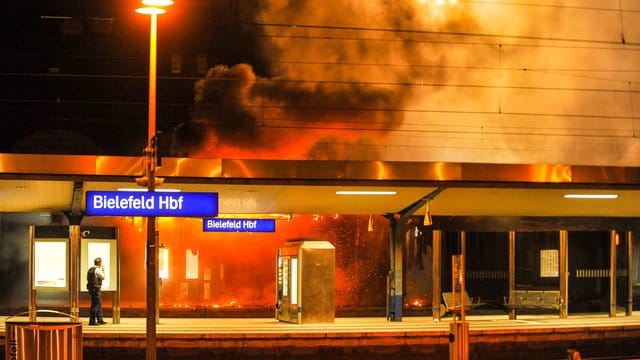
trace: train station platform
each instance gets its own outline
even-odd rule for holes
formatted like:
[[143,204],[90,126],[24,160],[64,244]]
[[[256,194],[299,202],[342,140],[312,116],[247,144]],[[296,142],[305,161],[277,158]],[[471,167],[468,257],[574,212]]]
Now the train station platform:
[[[157,328],[158,359],[395,359],[447,359],[449,355],[450,327],[452,320],[449,316],[436,323],[431,317],[406,316],[399,322],[389,322],[385,318],[371,317],[337,317],[332,324],[295,324],[280,322],[272,318],[161,318]],[[509,320],[507,315],[468,315],[470,359],[567,359],[567,349],[577,349],[584,358],[631,359],[640,357],[640,315],[610,317],[606,314],[571,315],[566,319],[559,319],[557,315],[520,315],[514,320]],[[120,324],[112,324],[110,318],[107,325],[88,326],[87,318],[82,318],[82,340],[84,359],[144,359],[146,342],[146,318],[121,318]],[[0,339],[3,357],[5,350],[5,318],[0,319]]]

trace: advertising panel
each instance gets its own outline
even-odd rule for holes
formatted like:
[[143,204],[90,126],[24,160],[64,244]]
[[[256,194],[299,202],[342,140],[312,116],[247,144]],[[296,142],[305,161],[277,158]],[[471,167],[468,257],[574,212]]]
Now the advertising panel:
[[68,241],[65,239],[35,239],[34,244],[34,283],[33,285],[35,289],[52,290],[66,290],[68,286],[67,270],[68,266]]
[[94,266],[94,260],[98,257],[102,259],[103,270],[105,277],[102,283],[101,291],[114,291],[118,290],[118,268],[117,263],[118,255],[116,239],[103,239],[81,238],[81,257],[80,274],[81,272],[80,287],[81,291],[87,291],[86,285],[86,274],[90,267]]

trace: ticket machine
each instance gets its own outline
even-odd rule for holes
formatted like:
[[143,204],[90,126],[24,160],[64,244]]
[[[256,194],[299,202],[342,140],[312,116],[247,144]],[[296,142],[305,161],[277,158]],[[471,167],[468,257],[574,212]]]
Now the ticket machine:
[[335,247],[327,241],[302,239],[288,241],[276,251],[276,319],[283,322],[300,323],[333,323],[335,316]]

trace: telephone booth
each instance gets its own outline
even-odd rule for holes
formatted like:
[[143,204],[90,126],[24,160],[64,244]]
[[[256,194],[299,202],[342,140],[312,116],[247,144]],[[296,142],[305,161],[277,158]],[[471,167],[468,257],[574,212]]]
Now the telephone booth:
[[276,279],[276,319],[283,322],[300,323],[333,323],[335,316],[335,247],[327,241],[305,240],[289,240],[276,251],[277,270]]

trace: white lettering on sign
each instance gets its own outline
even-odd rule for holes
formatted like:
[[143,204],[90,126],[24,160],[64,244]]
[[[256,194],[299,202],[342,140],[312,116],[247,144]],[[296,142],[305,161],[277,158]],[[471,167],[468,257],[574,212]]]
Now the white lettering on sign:
[[242,227],[242,222],[239,220],[220,220],[210,219],[208,220],[207,221],[207,227],[211,229],[241,229]]
[[216,216],[218,212],[218,193],[183,193],[143,192],[133,191],[129,192],[109,191],[86,191],[86,203],[87,215],[92,216],[174,216],[192,217]]
[[209,218],[203,218],[203,230],[213,232],[275,232],[275,219],[231,219]]
[[[155,198],[143,195],[138,197],[131,195],[127,197],[121,197],[117,195],[113,197],[109,197],[105,195],[93,196],[93,209],[120,209],[124,210],[128,209],[141,210],[155,210],[156,208]],[[167,195],[158,197],[158,210],[182,210],[184,203],[184,196],[179,196]]]
[[155,202],[153,197],[144,197],[146,196],[135,197],[132,195],[121,198],[118,194],[114,197],[109,197],[105,195],[93,196],[93,208],[98,209],[151,209],[155,209]]
[[170,195],[166,195],[168,196],[160,196],[159,199],[159,209],[177,210],[181,210],[183,205],[184,196],[179,196],[177,199]]
[[219,219],[206,219],[206,229],[217,229],[244,230],[251,230],[256,229],[258,225],[258,221],[254,220],[249,220]]

